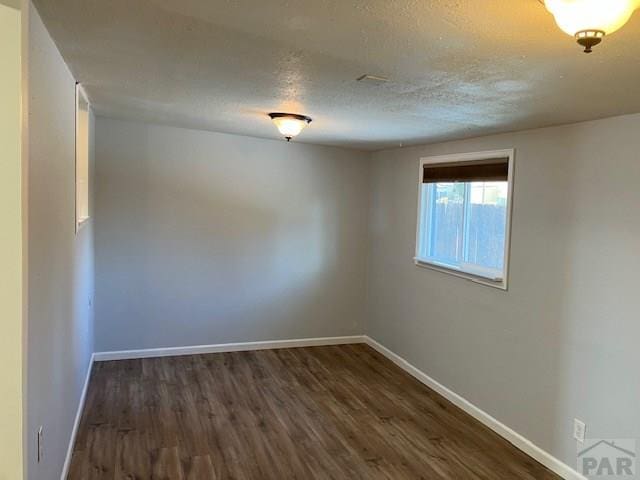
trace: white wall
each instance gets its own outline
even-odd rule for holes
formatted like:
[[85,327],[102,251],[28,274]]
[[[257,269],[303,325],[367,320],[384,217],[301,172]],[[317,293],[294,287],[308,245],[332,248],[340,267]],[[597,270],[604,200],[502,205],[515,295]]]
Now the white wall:
[[102,351],[360,334],[363,328],[365,289],[368,187],[366,157],[361,152],[150,125],[98,118],[96,128],[97,187],[96,214],[96,349]]
[[[27,466],[29,480],[52,480],[60,477],[80,396],[93,347],[92,314],[89,302],[93,294],[93,229],[91,220],[75,235],[75,82],[34,8],[29,4],[27,24],[28,32],[27,78],[28,114],[27,122],[28,168],[28,375]],[[36,430],[41,424],[44,428],[44,457],[41,463],[36,463]]]
[[[574,416],[586,421],[590,438],[640,438],[640,383],[637,379],[640,334],[638,282],[640,267],[640,114],[563,127],[543,129],[428,146],[382,151],[372,156],[368,306],[366,333],[428,374],[571,466],[576,466],[576,448],[571,429]],[[508,293],[414,265],[418,164],[421,156],[511,148],[516,148],[516,160],[510,280]]]
[[23,387],[23,286],[22,183],[22,167],[20,150],[21,136],[20,119],[21,61],[20,63],[21,43],[20,11],[0,3],[0,226],[0,319],[2,323],[2,334],[0,338],[0,480],[14,480],[22,477],[23,463],[22,433],[23,411],[22,399]]

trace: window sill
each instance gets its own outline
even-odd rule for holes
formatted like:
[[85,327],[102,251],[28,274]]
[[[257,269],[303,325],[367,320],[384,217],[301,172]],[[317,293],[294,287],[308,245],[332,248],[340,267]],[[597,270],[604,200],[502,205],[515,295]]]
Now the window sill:
[[455,276],[479,284],[506,291],[508,290],[506,279],[495,280],[444,265],[431,262],[425,259],[415,258],[414,260],[415,265],[419,267],[437,271]]

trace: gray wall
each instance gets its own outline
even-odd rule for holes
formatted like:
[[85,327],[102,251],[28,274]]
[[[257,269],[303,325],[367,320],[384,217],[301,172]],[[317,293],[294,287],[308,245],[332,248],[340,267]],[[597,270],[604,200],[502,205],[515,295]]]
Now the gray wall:
[[97,178],[96,223],[96,351],[101,351],[360,334],[363,328],[365,289],[368,189],[366,156],[356,151],[157,126],[98,118],[96,137]]
[[[640,335],[638,279],[640,268],[640,187],[640,114],[557,128],[543,129],[436,145],[378,152],[372,156],[371,169],[370,236],[367,333],[442,383],[571,466],[575,466],[576,448],[571,436],[574,416],[586,421],[590,438],[640,438],[640,386],[636,371],[640,361]],[[414,265],[418,160],[423,156],[508,148],[516,148],[516,164],[509,292],[505,292]]]
[[[28,367],[27,380],[27,467],[29,480],[52,480],[60,476],[93,346],[92,313],[89,302],[93,294],[93,242],[92,221],[87,222],[76,236],[75,229],[75,81],[54,45],[34,8],[29,5],[27,23],[28,35],[26,99],[27,107],[28,203],[28,309],[27,332]],[[39,425],[44,427],[44,460],[36,464],[36,432]]]

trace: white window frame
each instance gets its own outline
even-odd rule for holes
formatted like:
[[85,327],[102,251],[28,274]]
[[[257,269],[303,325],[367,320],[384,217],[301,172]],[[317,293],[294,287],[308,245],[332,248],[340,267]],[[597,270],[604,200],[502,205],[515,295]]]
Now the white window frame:
[[[416,266],[456,276],[480,284],[508,291],[509,266],[511,235],[511,221],[513,206],[513,194],[515,151],[514,149],[498,150],[436,156],[421,158],[419,162],[418,197],[418,203],[416,229],[416,238],[414,262]],[[498,158],[508,158],[508,183],[505,237],[504,266],[502,279],[492,279],[484,277],[480,272],[473,273],[471,269],[467,270],[435,262],[433,260],[420,257],[420,237],[422,226],[422,222],[425,217],[423,210],[422,192],[423,184],[424,166],[442,163],[450,163],[455,162],[459,163],[495,159]]]
[[[91,218],[91,180],[90,171],[91,167],[90,162],[90,126],[91,107],[86,94],[81,85],[77,82],[76,88],[75,131],[75,213],[76,235]],[[79,116],[85,114],[85,125],[81,124]],[[85,175],[81,175],[80,170],[85,170]],[[84,186],[80,185],[84,182]]]

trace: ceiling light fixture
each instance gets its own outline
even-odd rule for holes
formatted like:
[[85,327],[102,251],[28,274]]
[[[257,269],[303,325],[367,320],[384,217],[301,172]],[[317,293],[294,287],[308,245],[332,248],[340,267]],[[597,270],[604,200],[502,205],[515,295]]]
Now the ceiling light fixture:
[[288,141],[300,134],[300,133],[306,126],[312,122],[311,118],[303,115],[284,113],[268,113],[269,116],[275,124],[279,131]]
[[640,0],[540,0],[553,15],[560,29],[570,35],[575,37],[578,43],[585,48],[584,53],[591,53],[593,47],[601,43],[604,37],[618,30],[627,23],[633,13],[640,5]]

